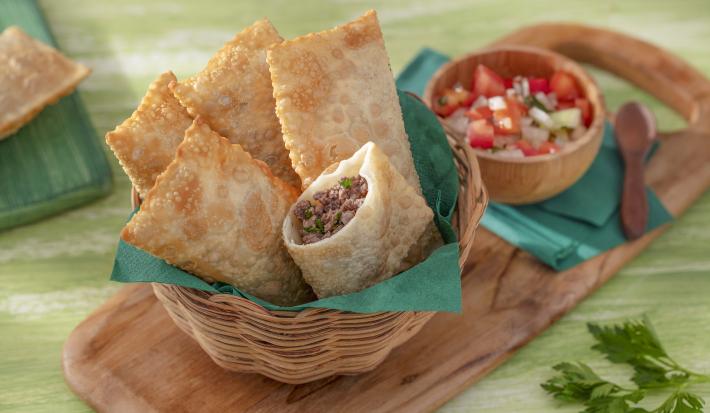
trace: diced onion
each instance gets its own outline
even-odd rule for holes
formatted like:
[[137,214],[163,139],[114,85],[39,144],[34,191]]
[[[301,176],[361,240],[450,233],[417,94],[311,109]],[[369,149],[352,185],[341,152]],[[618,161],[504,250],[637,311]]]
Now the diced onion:
[[488,107],[488,99],[484,96],[481,95],[475,100],[472,106],[472,108],[484,107]]
[[501,129],[505,129],[509,130],[512,129],[512,119],[509,117],[504,117],[498,121],[498,123]]
[[505,100],[502,96],[496,96],[488,99],[488,104],[489,108],[493,111],[506,109],[507,107]]
[[554,129],[555,125],[554,122],[550,116],[542,110],[536,107],[532,107],[529,111],[529,115],[541,126],[549,130]]
[[554,110],[554,106],[552,103],[545,94],[541,92],[537,92],[534,96],[539,102],[543,104],[548,111],[552,111]]
[[531,126],[523,126],[521,129],[522,138],[529,141],[536,149],[544,142],[548,141],[550,134],[548,130]]
[[551,104],[553,108],[557,106],[558,102],[558,100],[556,94],[553,92],[551,92],[547,94],[547,98],[548,100]]
[[466,108],[459,108],[446,118],[446,121],[451,128],[462,135],[465,135],[468,127],[469,120],[466,115]]
[[502,157],[517,158],[524,158],[525,156],[523,152],[519,149],[515,148],[517,149],[507,149],[500,151],[496,152],[496,155],[498,155]]
[[522,94],[520,94],[524,97],[526,97],[530,95],[530,91],[529,82],[527,78],[523,78],[521,83],[522,89]]

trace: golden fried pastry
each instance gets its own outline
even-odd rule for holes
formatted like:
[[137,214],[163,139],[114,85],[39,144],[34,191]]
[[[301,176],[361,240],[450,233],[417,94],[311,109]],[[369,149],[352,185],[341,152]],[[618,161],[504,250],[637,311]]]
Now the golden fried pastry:
[[358,19],[330,30],[306,35],[274,45],[267,55],[276,101],[276,112],[281,123],[283,135],[295,170],[306,187],[331,164],[349,157],[369,140],[376,143],[396,168],[415,189],[420,190],[419,180],[412,159],[409,142],[406,134],[394,81],[376,13],[371,10]]
[[71,93],[82,79],[89,75],[90,70],[84,66],[69,59],[53,48],[32,38],[17,27],[6,28],[0,35],[0,140],[14,133],[33,118],[46,106]]
[[238,34],[221,48],[209,61],[205,69],[196,75],[171,85],[174,94],[193,116],[201,116],[210,126],[214,130],[234,143],[238,143],[255,158],[264,161],[271,169],[274,174],[291,185],[300,186],[300,182],[291,165],[282,137],[279,123],[275,113],[275,105],[269,71],[266,62],[266,49],[283,40],[267,18],[256,22]]
[[231,284],[247,292],[277,305],[295,305],[309,300],[313,293],[303,280],[300,271],[287,252],[281,236],[282,223],[298,192],[274,176],[263,162],[254,159],[238,145],[233,144],[210,129],[199,117],[186,132],[184,139],[177,150],[176,158],[158,178],[137,212],[120,234],[123,240],[193,274],[209,280],[216,280]]
[[106,142],[119,160],[123,168],[141,197],[144,198],[153,186],[158,175],[163,172],[174,158],[176,150],[182,140],[186,130],[192,123],[192,119],[184,107],[182,107],[167,86],[176,79],[172,72],[167,72],[160,75],[149,87],[139,106],[134,113],[113,131],[106,134]]

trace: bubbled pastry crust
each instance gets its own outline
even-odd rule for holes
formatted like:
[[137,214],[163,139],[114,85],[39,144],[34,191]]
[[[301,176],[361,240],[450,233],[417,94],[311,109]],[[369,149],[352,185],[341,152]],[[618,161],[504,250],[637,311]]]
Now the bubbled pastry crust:
[[33,118],[46,106],[71,93],[78,84],[90,74],[90,69],[69,59],[53,48],[29,36],[18,27],[12,26],[0,33],[0,140],[8,137]]
[[238,145],[233,144],[210,129],[199,117],[187,131],[184,140],[178,148],[176,158],[158,178],[155,187],[149,191],[140,209],[123,230],[121,236],[123,240],[189,272],[208,280],[216,280],[231,284],[246,292],[278,305],[295,305],[310,301],[313,293],[305,283],[298,268],[288,254],[281,237],[281,227],[285,216],[298,195],[298,191],[274,177],[264,163],[254,159]]
[[249,26],[224,45],[209,61],[206,67],[199,73],[182,81],[172,83],[171,87],[176,97],[188,110],[192,116],[201,116],[206,123],[219,134],[240,145],[255,158],[264,161],[279,178],[294,186],[300,186],[300,180],[293,170],[282,138],[280,126],[275,113],[275,104],[269,71],[266,61],[266,52],[267,48],[283,40],[268,19],[262,19]]
[[184,133],[192,123],[192,119],[188,113],[174,97],[168,86],[172,82],[177,79],[172,72],[167,72],[160,75],[149,87],[139,106],[130,117],[112,131],[107,133],[105,139],[141,197],[144,198],[153,186],[158,175],[163,172],[174,158],[178,146],[183,139]]
[[382,35],[375,11],[369,11],[358,19],[330,30],[310,34],[280,43],[270,49],[267,57],[276,101],[276,112],[280,120],[284,139],[294,168],[306,187],[332,163],[348,158],[368,141],[375,142],[389,158],[396,170],[420,193],[420,184],[413,162],[408,139],[404,127],[401,110]]

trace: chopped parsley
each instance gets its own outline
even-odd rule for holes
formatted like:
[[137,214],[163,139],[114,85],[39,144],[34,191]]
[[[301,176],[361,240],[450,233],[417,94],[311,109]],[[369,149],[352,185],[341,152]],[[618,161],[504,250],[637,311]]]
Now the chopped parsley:
[[352,185],[352,179],[350,178],[345,177],[341,179],[340,182],[341,187],[345,188],[346,189],[350,189]]
[[550,113],[550,110],[538,99],[534,95],[530,95],[525,98],[525,100],[527,105],[532,107],[536,107],[546,113]]
[[304,211],[304,215],[305,219],[310,219],[313,215],[313,208],[314,207],[310,206]]
[[304,227],[303,230],[308,233],[318,233],[323,234],[325,233],[323,221],[319,218],[316,218],[313,226]]
[[446,96],[440,96],[438,100],[438,104],[442,106],[446,105],[448,102],[448,100]]
[[335,216],[335,223],[336,225],[341,224],[342,211],[338,211]]
[[324,232],[325,234],[324,225],[321,219],[320,218],[316,218],[315,222],[315,226],[319,233],[323,234]]

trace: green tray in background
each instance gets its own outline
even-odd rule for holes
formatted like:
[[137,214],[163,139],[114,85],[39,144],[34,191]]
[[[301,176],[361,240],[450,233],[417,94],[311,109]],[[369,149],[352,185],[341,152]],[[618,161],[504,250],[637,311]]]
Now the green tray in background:
[[[78,93],[74,93],[47,107],[39,115],[13,135],[0,142],[0,230],[31,222],[82,204],[111,192],[112,182],[111,170],[98,137]],[[8,26],[17,25],[34,38],[56,47],[58,47],[35,0],[0,0],[0,31]]]

